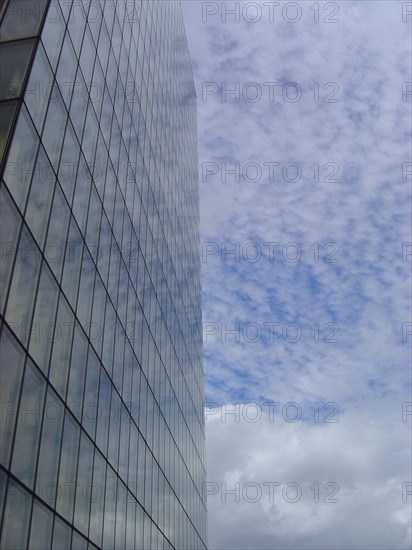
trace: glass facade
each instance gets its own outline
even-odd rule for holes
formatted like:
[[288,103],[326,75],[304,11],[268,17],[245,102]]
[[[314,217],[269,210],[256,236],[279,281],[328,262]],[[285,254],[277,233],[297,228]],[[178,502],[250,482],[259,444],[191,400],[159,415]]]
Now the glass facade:
[[203,386],[198,217],[196,97],[179,0],[7,0],[0,6],[1,128],[0,384],[1,396],[0,481],[1,549],[64,549],[206,549]]

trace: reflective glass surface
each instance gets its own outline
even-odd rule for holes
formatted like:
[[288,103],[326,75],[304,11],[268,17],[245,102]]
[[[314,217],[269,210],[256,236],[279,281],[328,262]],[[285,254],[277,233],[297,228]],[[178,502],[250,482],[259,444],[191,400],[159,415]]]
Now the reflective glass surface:
[[[12,110],[3,133],[11,132],[0,186],[2,251],[1,274],[1,405],[6,414],[1,436],[0,499],[1,544],[6,548],[170,548],[193,550],[206,548],[206,522],[204,452],[203,383],[198,226],[196,96],[179,1],[139,0],[133,2],[52,0],[42,20],[42,2],[33,2],[41,12],[29,17],[20,31],[11,15],[1,32],[14,64],[5,68],[20,102],[18,113]],[[10,90],[4,89],[4,100],[10,102]],[[29,4],[17,2],[21,12]]]

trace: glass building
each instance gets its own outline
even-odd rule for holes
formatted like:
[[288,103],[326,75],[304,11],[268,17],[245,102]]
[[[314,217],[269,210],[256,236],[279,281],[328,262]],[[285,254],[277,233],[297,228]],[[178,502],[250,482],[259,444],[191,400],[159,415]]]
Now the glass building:
[[1,3],[0,52],[1,74],[0,104],[1,172],[0,326],[1,334],[0,547],[6,549],[206,549],[203,386],[198,219],[196,97],[179,0],[7,0]]

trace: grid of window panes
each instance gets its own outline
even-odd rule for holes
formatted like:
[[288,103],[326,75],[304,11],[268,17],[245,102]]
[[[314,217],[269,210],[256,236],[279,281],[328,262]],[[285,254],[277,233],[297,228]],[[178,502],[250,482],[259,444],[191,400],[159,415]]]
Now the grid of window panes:
[[[196,99],[179,0],[53,0],[47,7],[39,40],[35,41],[23,95],[3,170],[0,191],[1,218],[0,305],[1,340],[0,545],[5,548],[154,548],[202,549],[206,547],[206,511],[203,493],[205,474],[204,470],[203,377],[198,241]],[[9,0],[3,22],[21,16],[25,6],[16,11],[17,0]]]

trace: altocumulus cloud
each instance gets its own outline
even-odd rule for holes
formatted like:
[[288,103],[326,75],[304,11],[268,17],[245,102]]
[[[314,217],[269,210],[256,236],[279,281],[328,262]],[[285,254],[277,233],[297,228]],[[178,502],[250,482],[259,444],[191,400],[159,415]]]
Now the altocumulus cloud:
[[[412,402],[410,361],[411,241],[411,84],[411,7],[409,2],[278,2],[269,13],[267,3],[182,1],[196,82],[198,99],[206,401],[218,404],[259,402],[299,403],[303,416],[297,423],[223,423],[213,414],[207,426],[208,474],[210,482],[257,481],[252,478],[264,473],[267,481],[301,484],[339,482],[339,503],[318,506],[303,497],[298,503],[281,502],[221,502],[219,494],[209,496],[210,548],[409,548],[412,541],[405,522],[412,498],[402,503],[401,484],[410,481],[410,416],[402,423],[402,403]],[[339,424],[313,423],[311,405],[328,402],[339,405]],[[254,6],[259,6],[262,17],[252,24]],[[239,10],[239,15],[223,14],[224,8]]]

